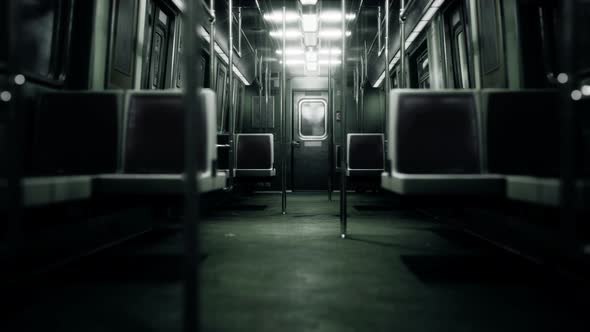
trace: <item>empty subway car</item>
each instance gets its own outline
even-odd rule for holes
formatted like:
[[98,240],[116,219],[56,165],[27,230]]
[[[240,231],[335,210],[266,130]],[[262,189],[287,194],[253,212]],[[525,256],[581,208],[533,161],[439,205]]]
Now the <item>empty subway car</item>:
[[589,324],[586,311],[590,270],[590,56],[590,3],[586,0],[6,0],[0,3],[0,286],[5,307],[0,314],[1,331],[393,331],[529,331],[581,330]]

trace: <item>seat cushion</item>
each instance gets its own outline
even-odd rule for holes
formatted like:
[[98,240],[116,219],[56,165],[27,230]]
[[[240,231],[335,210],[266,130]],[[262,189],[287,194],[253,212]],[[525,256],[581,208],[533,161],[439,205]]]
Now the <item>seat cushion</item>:
[[390,191],[403,195],[456,195],[499,196],[503,196],[505,192],[505,181],[504,177],[496,175],[474,174],[476,175],[426,175],[400,174],[395,172],[391,175],[384,173],[382,175],[382,187]]

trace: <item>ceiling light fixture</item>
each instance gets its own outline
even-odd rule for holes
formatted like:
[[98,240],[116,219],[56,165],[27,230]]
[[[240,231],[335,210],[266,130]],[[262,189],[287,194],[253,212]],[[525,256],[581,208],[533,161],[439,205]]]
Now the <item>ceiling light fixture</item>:
[[[277,23],[282,22],[283,17],[282,12],[274,11],[276,12],[268,13],[264,14],[263,17],[266,21],[268,21]],[[285,22],[290,23],[298,21],[300,17],[297,13],[298,12],[291,11],[287,11],[285,14]]]
[[[302,35],[300,30],[294,29],[287,29],[285,33],[285,38],[288,39],[294,39],[301,38]],[[276,31],[272,31],[270,32],[270,36],[274,38],[280,38],[284,37],[282,31],[278,30]]]

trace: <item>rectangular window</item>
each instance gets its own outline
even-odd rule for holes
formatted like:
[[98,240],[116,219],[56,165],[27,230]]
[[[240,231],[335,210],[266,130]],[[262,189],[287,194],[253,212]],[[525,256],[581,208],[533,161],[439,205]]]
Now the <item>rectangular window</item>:
[[327,124],[326,103],[324,100],[316,99],[305,99],[299,102],[299,132],[302,139],[323,139],[327,137]]

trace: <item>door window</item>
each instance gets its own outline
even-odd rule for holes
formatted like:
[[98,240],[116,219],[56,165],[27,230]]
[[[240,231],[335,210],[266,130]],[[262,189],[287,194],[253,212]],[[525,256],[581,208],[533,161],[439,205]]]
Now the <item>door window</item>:
[[299,133],[302,139],[323,139],[327,137],[327,123],[326,102],[323,100],[319,100],[301,100],[299,107],[300,112]]

